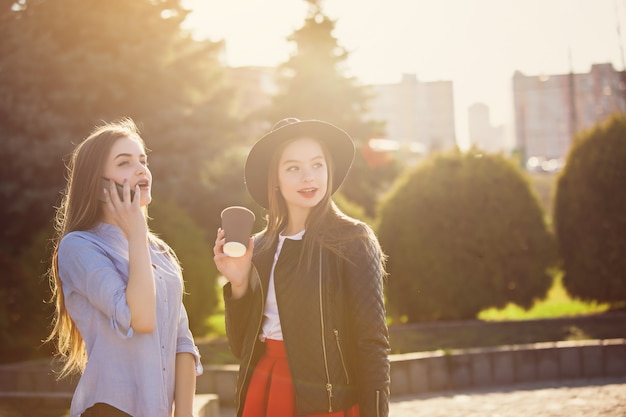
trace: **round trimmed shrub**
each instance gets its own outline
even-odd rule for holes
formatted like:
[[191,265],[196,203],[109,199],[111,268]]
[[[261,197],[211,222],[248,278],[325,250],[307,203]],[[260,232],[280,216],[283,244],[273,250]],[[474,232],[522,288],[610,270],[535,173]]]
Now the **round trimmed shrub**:
[[565,167],[558,177],[554,208],[554,225],[564,272],[563,284],[570,295],[585,301],[608,302],[616,307],[626,302],[626,115],[616,115],[603,123],[577,136],[567,157]]
[[503,307],[510,301],[528,309],[537,298],[544,297],[552,282],[547,270],[555,263],[556,253],[554,240],[546,224],[540,203],[523,172],[512,162],[499,155],[478,153],[474,150],[465,154],[458,151],[432,156],[399,179],[393,189],[381,203],[378,230],[382,246],[389,257],[388,303],[391,315],[410,322],[475,318],[481,310],[491,307]]

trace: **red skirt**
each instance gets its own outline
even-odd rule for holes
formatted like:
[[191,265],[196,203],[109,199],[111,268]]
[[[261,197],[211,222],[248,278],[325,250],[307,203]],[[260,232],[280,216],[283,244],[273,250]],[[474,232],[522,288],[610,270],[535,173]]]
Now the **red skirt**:
[[[256,366],[251,379],[243,409],[243,417],[296,417],[295,400],[294,390],[283,341],[267,339],[265,342],[266,350]],[[359,417],[358,403],[348,410],[322,414],[307,415],[306,417]]]

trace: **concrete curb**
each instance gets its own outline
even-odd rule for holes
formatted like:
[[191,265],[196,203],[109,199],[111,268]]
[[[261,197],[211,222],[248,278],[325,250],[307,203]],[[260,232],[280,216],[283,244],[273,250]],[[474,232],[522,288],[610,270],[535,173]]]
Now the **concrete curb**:
[[[626,376],[626,338],[613,339],[553,342],[445,351],[424,352],[390,355],[391,369],[391,397],[397,397],[441,391],[495,386],[499,387],[513,384],[540,381],[556,381],[580,378],[617,377]],[[0,366],[0,399],[22,401],[27,398],[35,404],[47,405],[51,401],[66,401],[68,405],[77,380],[56,381],[48,359]],[[238,365],[205,365],[204,374],[198,377],[194,417],[220,417],[220,404],[232,408],[237,380]]]
[[391,362],[392,397],[397,396],[419,394],[430,392],[507,385],[539,381],[555,381],[567,379],[622,376],[626,375],[626,339],[609,339],[603,340],[542,343],[474,349],[392,355]]
[[[391,369],[391,397],[397,397],[441,391],[507,385],[528,382],[585,378],[626,376],[626,339],[593,340],[553,342],[445,351],[424,352],[390,355]],[[238,365],[225,366],[206,366],[204,374],[197,379],[197,392],[212,392],[217,394],[222,405],[233,406]]]
[[194,404],[193,417],[219,417],[221,413],[219,398],[216,394],[197,394],[194,399]]

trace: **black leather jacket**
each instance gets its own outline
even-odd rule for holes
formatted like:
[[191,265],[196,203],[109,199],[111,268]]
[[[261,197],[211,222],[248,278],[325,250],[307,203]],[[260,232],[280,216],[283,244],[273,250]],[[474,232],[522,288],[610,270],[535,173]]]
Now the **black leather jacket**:
[[[365,239],[352,240],[346,243],[347,261],[325,250],[315,249],[313,266],[307,271],[296,271],[303,241],[286,239],[275,269],[275,289],[287,357],[294,385],[298,415],[325,413],[348,409],[358,402],[361,417],[387,417],[390,385],[389,345],[384,306],[382,274],[377,246]],[[232,352],[240,361],[240,367],[236,399],[237,415],[241,415],[250,379],[255,366],[263,352],[263,346],[259,340],[270,273],[274,255],[273,251],[261,255],[254,253],[251,283],[245,296],[236,300],[231,298],[230,283],[224,287],[227,332]],[[363,225],[349,227],[368,227]]]

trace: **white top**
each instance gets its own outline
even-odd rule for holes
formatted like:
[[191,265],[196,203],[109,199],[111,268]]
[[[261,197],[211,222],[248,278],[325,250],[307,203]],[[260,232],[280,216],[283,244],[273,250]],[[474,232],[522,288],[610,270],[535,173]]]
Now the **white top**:
[[283,341],[283,337],[275,291],[274,278],[274,270],[282,248],[285,239],[302,240],[305,231],[304,230],[294,235],[288,236],[279,235],[279,239],[271,270],[267,297],[264,312],[264,319],[261,333],[258,338],[262,341],[265,341],[266,339],[279,340]]

